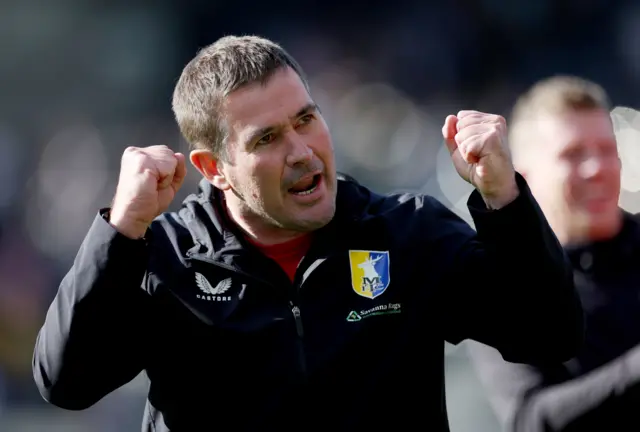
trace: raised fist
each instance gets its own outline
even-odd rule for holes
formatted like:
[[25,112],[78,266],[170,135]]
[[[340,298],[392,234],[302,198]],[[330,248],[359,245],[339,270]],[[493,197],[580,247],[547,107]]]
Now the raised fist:
[[120,233],[131,238],[141,238],[153,220],[168,208],[182,184],[186,175],[186,164],[184,155],[180,153],[175,153],[166,146],[152,146],[143,148],[130,147],[125,150],[122,157],[118,184],[111,211],[110,222]]
[[456,116],[451,115],[446,118],[442,132],[449,150],[455,167],[460,176],[475,187],[480,193],[489,208],[498,209],[513,201],[518,195],[519,191],[515,178],[515,172],[507,143],[507,131],[505,119],[498,115],[488,114],[476,111],[460,111]]

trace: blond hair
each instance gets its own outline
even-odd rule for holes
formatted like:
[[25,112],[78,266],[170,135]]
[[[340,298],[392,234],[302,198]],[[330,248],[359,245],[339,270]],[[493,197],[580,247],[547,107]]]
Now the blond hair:
[[517,166],[531,146],[535,135],[534,125],[536,120],[545,115],[561,115],[569,112],[599,110],[610,111],[610,100],[605,90],[599,85],[591,81],[575,76],[554,76],[538,82],[518,99],[514,106],[509,123],[509,144],[514,162]]

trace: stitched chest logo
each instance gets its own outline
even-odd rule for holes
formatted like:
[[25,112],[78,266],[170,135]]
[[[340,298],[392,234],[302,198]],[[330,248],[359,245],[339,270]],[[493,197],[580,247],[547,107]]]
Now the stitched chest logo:
[[397,314],[401,314],[401,303],[390,303],[386,304],[379,305],[369,309],[358,311],[353,310],[347,315],[346,321],[351,322],[357,322],[369,317],[385,315]]
[[227,295],[223,295],[231,288],[232,282],[231,278],[221,280],[215,287],[200,273],[196,272],[195,277],[196,284],[203,294],[195,295],[198,299],[210,301],[221,301],[225,302],[231,300],[231,296]]
[[388,288],[390,281],[390,260],[388,251],[374,251],[350,250],[349,255],[351,275],[352,287],[357,294],[370,299],[374,299],[382,294]]

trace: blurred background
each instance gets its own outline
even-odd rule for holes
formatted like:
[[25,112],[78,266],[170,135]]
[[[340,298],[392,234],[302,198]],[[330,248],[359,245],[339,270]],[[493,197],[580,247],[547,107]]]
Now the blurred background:
[[[507,115],[518,94],[537,80],[558,73],[576,74],[603,84],[617,106],[617,124],[624,165],[622,204],[631,211],[640,211],[640,158],[635,107],[640,107],[640,3],[629,0],[408,0],[352,2],[330,0],[295,2],[281,0],[259,1],[136,0],[101,2],[93,0],[0,0],[0,432],[25,431],[139,431],[147,385],[143,375],[85,412],[67,412],[45,405],[33,383],[30,364],[35,337],[54,294],[98,208],[108,206],[114,192],[120,156],[125,147],[166,144],[177,150],[187,150],[171,115],[170,94],[183,67],[199,49],[226,34],[260,34],[282,43],[300,62],[310,77],[313,93],[333,131],[339,168],[380,192],[423,191],[439,198],[469,221],[465,201],[471,189],[456,176],[441,141],[440,128],[446,115],[465,108]],[[447,390],[452,432],[497,431],[497,426],[467,361],[464,344],[447,348]],[[194,190],[198,177],[193,168],[179,198]]]

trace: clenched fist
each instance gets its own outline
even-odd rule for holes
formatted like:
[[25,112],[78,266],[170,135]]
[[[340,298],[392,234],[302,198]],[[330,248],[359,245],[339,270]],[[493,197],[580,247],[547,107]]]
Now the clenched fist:
[[182,184],[186,175],[186,164],[184,155],[174,152],[166,146],[152,146],[144,148],[129,147],[123,153],[118,184],[111,211],[110,222],[120,233],[131,238],[141,238],[153,220],[168,208]]
[[505,206],[516,198],[519,192],[515,179],[515,173],[507,143],[506,122],[502,116],[473,111],[460,111],[456,116],[450,115],[446,118],[442,132],[456,169],[460,176],[475,187],[481,194],[487,206],[492,209],[498,209]]

